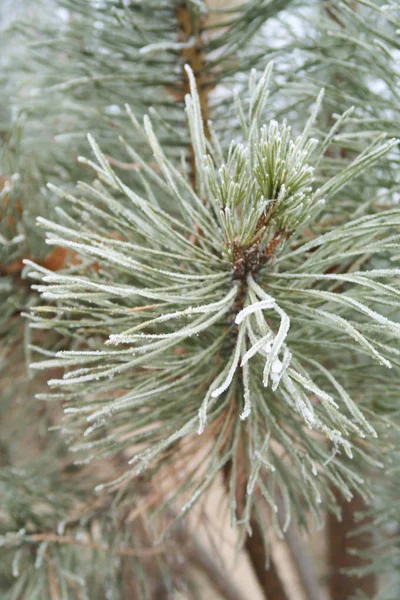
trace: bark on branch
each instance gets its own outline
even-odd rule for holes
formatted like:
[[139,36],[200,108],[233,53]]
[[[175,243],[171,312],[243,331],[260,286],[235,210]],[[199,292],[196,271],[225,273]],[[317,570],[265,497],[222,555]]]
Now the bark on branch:
[[356,590],[359,589],[366,593],[369,597],[374,595],[377,590],[376,579],[374,575],[368,575],[361,578],[346,575],[345,569],[365,566],[365,560],[358,556],[348,552],[350,548],[362,551],[372,546],[371,533],[364,533],[349,538],[349,534],[361,523],[355,521],[354,515],[358,512],[362,512],[365,508],[365,504],[361,496],[356,495],[350,503],[337,494],[337,500],[342,512],[342,518],[340,523],[334,515],[329,514],[327,523],[328,541],[329,579],[329,589],[332,600],[349,600],[354,597]]

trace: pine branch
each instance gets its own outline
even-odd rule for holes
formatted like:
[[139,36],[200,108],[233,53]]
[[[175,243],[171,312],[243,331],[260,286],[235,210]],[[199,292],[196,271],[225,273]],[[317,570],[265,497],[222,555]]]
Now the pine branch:
[[[377,598],[384,600],[396,600],[399,594],[400,586],[400,516],[399,509],[400,505],[399,466],[398,453],[399,443],[399,436],[398,421],[396,420],[396,429],[392,431],[390,452],[385,467],[385,477],[377,478],[373,483],[372,495],[373,503],[361,514],[356,515],[357,527],[351,532],[348,542],[351,554],[358,558],[359,564],[345,571],[348,576],[356,577],[360,580],[375,578],[375,582],[379,584]],[[365,548],[360,548],[358,542],[360,538],[369,540]],[[355,538],[355,548],[352,542]]]
[[[25,432],[47,428],[49,411],[66,411],[62,421],[50,419],[57,432],[43,434],[43,473],[66,464],[59,446],[62,432],[78,461],[93,462],[84,493],[90,495],[93,485],[120,490],[140,473],[157,474],[190,460],[187,477],[158,499],[158,515],[171,503],[183,517],[206,491],[220,471],[226,468],[231,522],[243,535],[253,526],[253,537],[246,542],[259,578],[266,577],[264,565],[269,543],[259,516],[268,513],[279,536],[289,526],[288,544],[297,553],[289,522],[301,527],[310,511],[318,524],[327,508],[336,511],[342,500],[371,486],[364,473],[380,469],[388,422],[396,417],[398,393],[399,285],[399,210],[393,204],[399,189],[397,140],[384,141],[384,132],[397,135],[399,97],[396,91],[399,8],[376,0],[330,2],[322,19],[310,4],[285,0],[253,0],[208,17],[203,1],[148,0],[144,3],[84,0],[34,3],[38,16],[0,36],[4,61],[0,133],[10,151],[0,157],[5,178],[0,179],[0,301],[6,310],[0,315],[2,414],[7,414],[5,457],[27,446]],[[88,570],[97,568],[89,559],[80,571],[77,545],[50,539],[24,540],[22,535],[57,535],[48,515],[29,507],[25,497],[34,494],[28,470],[21,474],[7,468],[1,475],[7,493],[17,488],[18,510],[3,511],[0,518],[7,553],[5,593],[16,597],[19,585],[27,597],[100,596]],[[169,564],[148,569],[143,557],[131,556],[118,572],[108,559],[111,548],[130,548],[136,545],[117,528],[108,529],[104,520],[98,548],[85,548],[88,556],[103,548],[103,562],[113,593],[146,594],[158,577],[158,590],[168,590]],[[34,370],[55,369],[48,392],[39,395],[43,417],[32,421],[24,363],[35,352]],[[383,565],[371,560],[370,542],[357,550],[361,562],[351,570],[366,580]],[[49,498],[57,516],[65,512],[63,488],[51,484],[38,497]],[[9,142],[10,121],[26,114],[21,146]],[[242,74],[257,66],[265,67],[266,58],[275,57],[277,78],[267,69],[259,80],[253,70],[248,84]],[[31,224],[37,214],[54,250],[49,253]],[[317,116],[322,94],[309,118],[307,110],[324,84],[326,119]],[[30,292],[21,276],[25,256],[35,284]],[[84,150],[87,130],[95,160],[76,159]],[[18,315],[32,305],[29,327],[24,327]],[[131,135],[133,142],[116,145],[117,132]],[[72,191],[81,163],[86,181]],[[393,506],[393,494],[379,494],[379,502]],[[79,491],[71,484],[66,495],[73,504]],[[190,135],[188,140],[182,107],[184,94]],[[82,576],[79,581],[65,568],[72,563]],[[278,574],[272,570],[268,586],[280,585]],[[11,583],[8,574],[21,568],[21,578]],[[396,571],[396,553],[384,565]],[[280,522],[279,499],[284,503],[285,523]],[[178,70],[187,62],[188,81]],[[389,528],[399,517],[391,510]],[[44,190],[48,178],[57,185]],[[10,568],[10,547],[16,555]]]
[[252,531],[252,535],[246,537],[245,546],[249,556],[256,577],[263,591],[265,598],[277,600],[287,600],[287,595],[281,578],[278,572],[274,559],[269,556],[269,561],[265,549],[264,538],[261,532],[261,526],[257,520],[251,519],[249,523]]
[[[261,588],[263,594],[266,599],[287,600],[287,595],[280,576],[277,570],[275,562],[266,545],[266,539],[268,536],[269,525],[265,514],[265,523],[261,523],[254,513],[249,520],[248,526],[252,534],[245,532],[244,547],[246,551],[255,576]],[[234,494],[235,500],[235,504],[238,514],[243,514],[245,501],[246,491],[243,479],[245,464],[238,468],[242,471],[242,476],[238,478],[237,489]],[[230,489],[232,478],[232,469],[236,468],[231,460],[224,465],[223,476],[225,487],[229,496],[231,496]]]
[[349,600],[355,596],[357,590],[361,590],[369,597],[373,597],[377,590],[377,581],[374,574],[364,574],[360,578],[345,571],[350,569],[354,572],[367,564],[364,556],[373,550],[373,532],[362,531],[358,534],[350,536],[356,528],[363,527],[367,522],[362,523],[355,521],[355,514],[365,511],[366,506],[361,496],[357,494],[349,503],[345,501],[336,493],[337,502],[341,512],[340,522],[333,514],[328,514],[327,533],[328,537],[329,583],[331,598],[339,598],[345,600]]
[[[204,33],[204,15],[196,15],[194,9],[189,6],[185,1],[181,5],[178,4],[176,13],[179,30],[179,36],[183,47],[181,52],[182,66],[186,64],[190,67],[193,73],[199,93],[199,98],[200,108],[204,125],[204,133],[207,139],[211,135],[208,129],[209,115],[209,88],[205,74],[205,51],[203,39]],[[191,177],[191,183],[194,190],[196,190],[196,174],[195,153],[191,143],[188,149]],[[190,91],[189,82],[183,67],[182,69],[183,81],[182,90],[177,97],[183,101],[185,97]]]
[[92,542],[88,540],[78,539],[72,536],[60,535],[49,533],[41,533],[27,536],[27,541],[34,543],[47,543],[67,545],[74,545],[81,546],[92,549],[105,552],[112,552],[119,556],[144,557],[152,557],[158,554],[165,552],[165,548],[162,546],[158,547],[140,548],[130,548],[128,547],[116,548],[96,542]]
[[[372,531],[368,531],[361,523],[359,535],[354,535],[354,530],[357,522],[355,513],[365,512],[366,506],[361,496],[358,494],[349,502],[344,501],[336,492],[336,499],[342,515],[339,523],[334,514],[329,514],[327,527],[328,551],[329,586],[332,598],[351,598],[355,595],[357,590],[362,590],[368,597],[372,597],[376,594],[378,587],[377,577],[372,573],[368,571],[368,555],[372,556],[374,543]],[[361,40],[361,31],[365,25],[367,30],[369,21],[363,13],[363,2],[350,2],[339,7],[333,3],[325,2],[325,9],[328,16],[338,27],[334,29],[337,36],[346,39],[354,29],[354,23],[362,24],[362,28],[358,27],[358,35]],[[348,87],[348,82],[341,74],[342,70],[339,66],[332,69],[332,74],[335,84],[342,87]],[[371,3],[369,7],[376,11],[373,17],[379,19],[380,9],[377,4]],[[387,21],[381,31],[389,34],[391,26]],[[347,157],[348,153],[347,149],[342,149],[342,156]],[[373,33],[380,38],[380,32],[377,28]],[[385,34],[385,44],[390,40]],[[352,270],[351,264],[348,271]]]
[[[181,33],[181,42],[186,45],[192,39],[191,47],[182,49],[182,57],[193,73],[197,88],[201,119],[204,125],[204,135],[206,139],[210,140],[210,131],[208,126],[209,118],[209,97],[210,87],[205,76],[205,59],[202,38],[203,32],[201,19],[196,19],[187,6],[177,6],[177,18]],[[266,597],[278,599],[286,599],[286,595],[274,563],[272,559],[267,570],[267,557],[264,546],[264,539],[259,530],[260,525],[255,518],[249,522],[253,532],[252,536],[247,536],[244,546],[256,576]],[[235,309],[238,313],[243,307],[242,301],[245,288],[245,277],[247,273],[246,256],[239,258],[236,252],[235,261],[241,260],[241,267],[236,267],[236,272],[243,271],[242,291],[238,292],[239,301],[236,302]],[[197,183],[196,160],[196,154],[194,146],[190,143],[189,152],[191,183],[194,191],[196,191]],[[189,78],[184,77],[184,97],[191,92]],[[265,225],[260,223],[256,227],[256,234]],[[233,466],[229,461],[224,468],[228,470]],[[264,253],[267,261],[270,257],[267,249]],[[193,24],[197,29],[193,32]]]
[[[74,446],[76,450],[91,449],[94,458],[147,442],[147,451],[138,453],[119,483],[151,464],[163,462],[164,453],[177,441],[200,431],[234,406],[236,425],[227,430],[221,463],[230,459],[247,419],[251,425],[250,484],[259,486],[273,509],[275,493],[264,488],[258,471],[272,461],[279,487],[292,497],[302,498],[317,516],[320,512],[321,493],[316,486],[326,475],[348,496],[349,488],[360,484],[358,475],[335,458],[340,450],[366,461],[361,445],[351,443],[352,436],[376,436],[375,431],[344,387],[342,369],[328,371],[319,357],[319,337],[324,340],[328,360],[341,364],[339,356],[354,353],[389,367],[393,353],[390,338],[400,336],[398,322],[368,307],[370,290],[379,291],[396,301],[398,293],[394,284],[379,283],[379,279],[395,279],[397,271],[389,268],[340,274],[327,272],[330,266],[341,263],[344,248],[347,256],[365,254],[365,226],[374,234],[367,251],[386,252],[385,242],[399,218],[396,210],[346,222],[320,234],[307,243],[301,236],[306,219],[318,219],[323,194],[327,202],[351,180],[392,149],[397,141],[372,146],[335,177],[314,190],[312,168],[307,164],[317,143],[306,135],[315,117],[315,110],[301,135],[292,141],[289,128],[272,121],[268,127],[257,128],[266,97],[270,67],[253,90],[245,133],[252,133],[247,147],[233,143],[227,161],[218,168],[218,150],[211,147],[208,156],[195,82],[190,70],[192,94],[187,99],[187,111],[196,161],[200,198],[162,152],[149,119],[145,119],[145,129],[163,177],[147,169],[150,180],[178,203],[182,215],[180,220],[136,194],[118,178],[92,138],[91,144],[99,165],[90,162],[102,182],[80,188],[99,202],[99,207],[69,194],[78,221],[82,208],[98,220],[103,236],[89,227],[79,229],[40,220],[49,232],[48,242],[65,247],[113,271],[112,286],[98,269],[78,274],[55,274],[35,265],[32,276],[44,280],[37,289],[58,305],[35,308],[33,321],[42,327],[67,327],[74,338],[75,316],[88,314],[88,335],[97,323],[104,332],[104,346],[58,354],[57,358],[33,365],[39,369],[63,364],[76,370],[49,383],[66,391],[67,413],[77,432],[83,426],[88,439],[102,433],[110,416],[115,434]],[[222,442],[222,437],[209,461],[209,474],[201,473],[183,510],[187,511],[220,467],[214,457]],[[273,435],[306,480],[287,475],[286,467],[266,442]],[[126,412],[141,404],[143,397],[154,403],[154,411],[144,410],[139,420],[126,420]],[[112,198],[115,190],[131,199],[135,210],[123,207]],[[145,321],[137,307],[157,305]],[[186,397],[185,412],[176,409],[177,393]],[[382,342],[372,341],[369,332],[379,327]],[[102,229],[105,215],[114,223],[112,232]],[[348,287],[332,292],[332,282],[345,281]],[[204,233],[194,245],[191,240],[199,225]],[[330,453],[323,449],[321,441],[326,436],[332,445]],[[315,329],[310,337],[305,326],[312,316]],[[253,500],[250,492],[245,506],[250,516]],[[150,425],[151,440],[139,430]],[[242,379],[244,398],[235,392]],[[104,327],[103,314],[110,311],[110,301],[113,308]],[[92,298],[97,304],[88,310],[85,303]],[[314,430],[312,438],[304,433],[303,426]],[[168,414],[167,431],[160,423]],[[296,247],[287,243],[297,236]],[[285,339],[292,335],[291,350]],[[179,344],[179,355],[170,352]],[[94,400],[85,403],[88,394]]]
[[279,524],[284,532],[284,540],[290,556],[292,560],[292,567],[298,578],[300,584],[304,593],[304,597],[308,600],[321,600],[322,595],[320,582],[318,580],[316,571],[312,555],[304,545],[298,534],[293,524],[287,527],[285,523],[286,519],[284,511],[284,506],[281,498],[278,502],[278,518]]

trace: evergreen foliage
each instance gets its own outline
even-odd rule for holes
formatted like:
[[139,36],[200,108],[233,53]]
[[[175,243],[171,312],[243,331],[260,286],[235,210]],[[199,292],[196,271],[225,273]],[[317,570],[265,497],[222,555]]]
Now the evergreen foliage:
[[[3,8],[0,134],[0,357],[1,415],[0,476],[1,592],[3,598],[108,598],[199,597],[196,569],[206,568],[186,530],[190,509],[202,500],[218,476],[224,481],[231,524],[238,532],[240,544],[261,532],[265,556],[269,556],[270,528],[283,540],[291,525],[308,530],[310,517],[322,528],[327,510],[340,515],[340,497],[349,500],[357,493],[370,503],[367,526],[376,538],[376,547],[355,550],[366,561],[357,574],[385,573],[385,584],[375,597],[386,600],[398,598],[398,453],[399,310],[400,279],[398,115],[400,8],[378,0],[303,2],[299,0],[250,0],[245,2],[78,0],[40,0],[23,17]],[[230,596],[214,572],[207,584]],[[387,550],[390,560],[376,559],[377,548]],[[184,561],[179,553],[186,543],[191,549]]]
[[[264,462],[274,473],[266,497],[273,498],[276,485],[285,498],[304,499],[316,511],[322,497],[316,480],[319,465],[322,474],[349,494],[346,482],[360,485],[360,478],[335,458],[341,452],[353,457],[349,436],[377,436],[348,393],[339,357],[357,353],[368,367],[368,356],[390,369],[400,328],[396,322],[368,305],[371,291],[379,292],[385,308],[398,301],[397,269],[348,270],[349,264],[383,252],[392,240],[399,210],[358,218],[320,232],[317,221],[312,241],[302,239],[305,221],[326,218],[322,208],[357,173],[391,150],[396,140],[368,148],[340,174],[314,190],[313,167],[307,165],[317,141],[307,136],[314,114],[299,137],[291,140],[289,127],[272,122],[260,129],[258,118],[266,101],[267,72],[256,85],[250,103],[246,144],[232,142],[227,159],[220,164],[217,138],[207,154],[198,94],[193,86],[186,104],[195,156],[199,196],[163,153],[148,118],[143,125],[162,176],[142,164],[148,196],[144,199],[119,180],[93,139],[89,138],[97,163],[85,160],[99,176],[91,187],[81,183],[78,195],[64,196],[71,208],[63,226],[41,218],[37,221],[49,231],[46,243],[67,248],[81,257],[68,273],[36,269],[30,274],[46,283],[35,287],[45,299],[57,301],[54,308],[48,305],[33,308],[33,325],[75,336],[77,349],[59,351],[55,359],[31,364],[33,368],[65,367],[67,371],[62,379],[49,379],[49,386],[62,389],[54,395],[66,401],[64,412],[70,420],[65,427],[69,434],[84,427],[85,441],[72,447],[102,456],[145,444],[129,461],[135,466],[123,476],[137,474],[178,440],[216,421],[222,412],[226,427],[219,434],[222,456],[213,449],[209,465],[184,507],[189,507],[228,459],[236,461],[235,449],[243,437],[250,466],[240,466],[249,474],[247,520],[255,482],[264,490],[260,470]],[[157,186],[181,208],[179,220],[158,207],[151,186]],[[298,480],[293,478],[293,465],[285,465],[267,441],[276,440],[300,471]],[[304,439],[301,423],[329,439],[331,444],[324,448],[319,437]],[[312,335],[308,339],[306,323],[312,319]],[[131,202],[129,207],[119,200],[121,194]],[[315,407],[310,400],[310,394],[319,398]],[[379,330],[380,342],[373,340]]]

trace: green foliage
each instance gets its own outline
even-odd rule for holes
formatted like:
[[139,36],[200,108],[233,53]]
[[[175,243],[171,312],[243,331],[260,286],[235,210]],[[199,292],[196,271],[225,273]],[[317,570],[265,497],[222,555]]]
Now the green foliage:
[[[185,102],[196,159],[199,197],[162,151],[148,117],[143,124],[160,172],[146,168],[148,197],[141,197],[119,179],[93,139],[89,138],[97,162],[86,161],[98,175],[93,185],[79,184],[79,195],[59,193],[70,206],[63,225],[39,219],[48,232],[48,244],[64,247],[81,256],[78,264],[56,274],[36,266],[30,275],[44,282],[36,287],[43,297],[56,303],[34,308],[32,326],[56,330],[75,339],[75,350],[59,351],[53,359],[33,364],[33,368],[65,367],[65,376],[48,381],[58,392],[40,397],[64,401],[65,427],[83,461],[127,451],[130,465],[117,482],[141,473],[146,467],[172,460],[166,450],[177,448],[178,439],[201,449],[201,434],[216,431],[213,447],[193,481],[185,481],[174,495],[183,494],[183,514],[190,508],[229,460],[234,464],[230,479],[232,519],[248,525],[253,505],[264,497],[274,510],[277,489],[286,500],[287,524],[292,510],[300,523],[306,507],[319,516],[320,507],[333,502],[326,479],[350,498],[351,488],[362,488],[362,478],[343,456],[378,467],[380,462],[364,452],[359,440],[376,437],[373,406],[366,404],[368,421],[360,410],[359,389],[352,398],[350,362],[367,369],[376,362],[386,368],[397,367],[395,340],[400,336],[400,327],[390,309],[398,305],[398,269],[358,267],[375,255],[388,261],[397,247],[398,209],[359,218],[350,217],[340,226],[325,227],[326,209],[321,209],[321,196],[329,203],[348,182],[391,150],[397,142],[375,143],[338,175],[318,189],[313,186],[312,169],[304,161],[317,162],[322,156],[311,157],[316,142],[306,137],[315,115],[314,111],[301,137],[290,141],[290,130],[273,122],[259,129],[268,76],[262,78],[251,96],[249,118],[244,131],[244,145],[232,144],[226,163],[219,164],[220,147],[214,137],[214,146],[206,141],[193,76],[189,70],[192,92]],[[175,200],[181,211],[179,220],[156,205],[154,186]],[[236,472],[246,472],[246,502],[240,514],[235,511]],[[314,231],[311,241],[304,239],[303,222],[309,217]],[[242,444],[247,448],[243,459],[237,450]],[[264,472],[272,473],[265,484]]]
[[[0,489],[2,496],[2,511],[0,519],[0,546],[2,550],[1,580],[0,589],[5,600],[20,598],[52,600],[56,597],[76,600],[96,598],[122,600],[128,597],[149,598],[155,593],[168,594],[177,589],[188,592],[189,573],[183,574],[179,548],[171,538],[166,546],[150,545],[157,542],[155,523],[149,524],[140,499],[139,486],[127,486],[117,494],[94,498],[89,502],[85,495],[84,474],[76,470],[73,489],[70,475],[66,471],[49,473],[49,468],[43,461],[28,469],[3,469],[0,475]],[[77,498],[81,502],[80,509],[76,507]]]
[[[274,528],[281,537],[291,521],[306,527],[310,510],[319,524],[325,508],[336,511],[333,487],[349,499],[355,490],[376,499],[372,525],[391,557],[372,560],[367,569],[386,572],[390,584],[384,600],[397,598],[398,538],[384,538],[399,523],[397,507],[398,468],[382,469],[397,440],[389,426],[398,421],[399,315],[399,142],[385,137],[399,136],[398,64],[400,17],[398,3],[379,0],[305,2],[298,0],[253,0],[221,10],[212,1],[56,0],[30,3],[20,0],[13,16],[10,3],[0,6],[2,54],[0,120],[0,372],[2,428],[0,486],[6,502],[0,516],[2,551],[2,593],[5,598],[105,598],[146,597],[180,588],[195,596],[191,574],[182,579],[172,546],[155,560],[119,556],[120,549],[146,547],[183,517],[222,472],[228,491],[231,519],[243,537],[257,520],[264,532],[265,505],[270,507]],[[188,474],[162,496],[136,528],[125,527],[130,514],[148,495],[148,484],[179,464]],[[44,241],[48,244],[65,251],[56,266]],[[87,132],[95,160],[78,158],[87,151]],[[78,515],[60,531],[65,515]],[[65,544],[54,541],[56,535],[72,538]],[[274,59],[258,80],[253,66],[262,70]],[[37,281],[30,290],[27,275]],[[20,271],[23,257],[30,268]]]

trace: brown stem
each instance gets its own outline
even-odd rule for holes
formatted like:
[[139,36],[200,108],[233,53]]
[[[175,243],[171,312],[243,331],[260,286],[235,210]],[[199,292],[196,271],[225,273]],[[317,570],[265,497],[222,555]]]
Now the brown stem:
[[[268,568],[267,567],[267,556],[265,551],[264,540],[260,525],[257,519],[253,516],[250,520],[250,524],[252,532],[251,536],[247,535],[245,540],[244,547],[247,553],[251,566],[263,592],[264,597],[268,600],[287,600],[287,596],[281,579],[278,573],[273,557],[270,557]],[[223,472],[225,487],[229,489],[229,482],[232,465],[230,460],[225,466]],[[238,507],[243,501],[245,495],[241,486],[237,494],[237,499]],[[266,522],[265,527],[268,527]]]
[[49,592],[51,600],[60,600],[59,585],[58,587],[57,577],[55,572],[54,565],[53,561],[46,556],[46,561],[48,573]]
[[259,524],[256,519],[251,519],[250,524],[252,531],[252,536],[247,536],[245,543],[245,547],[251,564],[256,577],[262,589],[264,596],[269,600],[287,600],[287,595],[273,559],[271,556],[268,569],[266,567],[266,555],[264,545],[263,538]]
[[[194,37],[195,43],[192,47],[181,50],[184,63],[189,64],[195,76],[204,126],[205,137],[209,137],[208,123],[209,115],[208,95],[211,88],[204,75],[205,58],[202,46],[201,31],[202,22],[195,19],[185,2],[177,7],[177,19],[180,31],[180,41],[187,42]],[[266,567],[266,558],[263,541],[263,537],[257,519],[252,519],[251,524],[253,535],[245,540],[245,547],[257,578],[264,592],[266,598],[268,593],[269,600],[287,600],[280,578],[272,561],[268,571]],[[189,159],[191,170],[191,181],[193,189],[196,189],[196,170],[193,146],[189,145]],[[181,99],[190,91],[188,79],[184,73],[182,96],[177,99]],[[231,467],[230,462],[225,469],[225,482]],[[243,496],[241,489],[238,494]],[[213,565],[209,564],[208,570]]]
[[328,516],[327,530],[328,536],[328,557],[330,570],[329,577],[329,589],[332,600],[347,600],[354,597],[356,590],[360,589],[369,596],[373,596],[377,589],[375,575],[367,575],[361,578],[346,575],[342,570],[350,568],[361,567],[366,564],[365,559],[348,552],[349,548],[362,551],[372,546],[371,533],[363,533],[356,536],[348,537],[360,523],[355,521],[354,516],[356,512],[362,512],[365,508],[365,503],[360,495],[356,495],[351,502],[347,502],[336,492],[338,503],[341,509],[342,517],[340,523],[333,514]]
[[113,552],[120,556],[146,557],[158,555],[165,552],[165,547],[163,546],[143,548],[133,548],[125,547],[116,549],[104,544],[80,539],[78,540],[72,536],[58,535],[50,533],[44,533],[42,534],[34,534],[29,536],[29,541],[36,543],[47,542],[62,545],[76,545],[98,550],[109,552]]
[[[181,42],[186,43],[193,39],[195,43],[188,48],[183,48],[181,54],[183,62],[191,67],[196,81],[200,104],[204,127],[205,137],[209,137],[208,123],[209,119],[209,110],[208,97],[210,88],[207,84],[204,67],[205,67],[205,58],[202,37],[201,38],[203,22],[201,17],[195,18],[185,1],[185,3],[178,5],[176,13],[179,30],[179,37]],[[193,189],[196,190],[196,171],[194,150],[191,143],[189,146],[189,160],[191,172],[191,181]],[[186,94],[190,92],[189,82],[186,74],[183,70],[183,85],[176,95],[179,100],[183,100]]]

